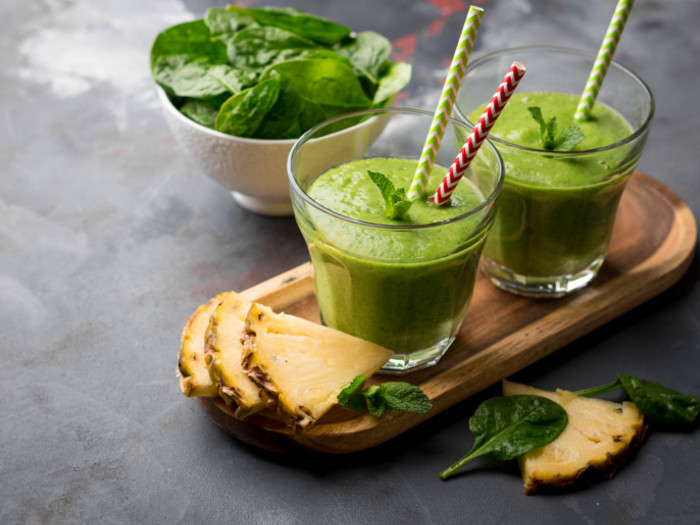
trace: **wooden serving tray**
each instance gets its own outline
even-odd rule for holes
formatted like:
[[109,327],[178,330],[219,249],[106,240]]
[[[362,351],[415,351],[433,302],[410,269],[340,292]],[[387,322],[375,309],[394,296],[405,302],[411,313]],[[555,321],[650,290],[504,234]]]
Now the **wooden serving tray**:
[[[697,231],[693,214],[681,199],[666,186],[639,172],[634,172],[621,200],[613,234],[606,260],[599,274],[587,288],[562,299],[533,300],[498,290],[480,272],[465,321],[454,343],[438,365],[399,377],[421,387],[434,405],[433,411],[421,415],[409,413],[387,414],[378,419],[368,414],[360,415],[337,406],[307,431],[290,430],[271,413],[254,415],[243,421],[236,420],[221,399],[198,398],[210,418],[234,437],[258,447],[279,452],[289,451],[300,446],[323,453],[347,453],[366,449],[386,441],[538,360],[669,288],[686,271],[693,257]],[[319,322],[310,264],[306,263],[242,292],[248,298],[282,311]],[[374,380],[398,380],[395,376],[374,376]]]

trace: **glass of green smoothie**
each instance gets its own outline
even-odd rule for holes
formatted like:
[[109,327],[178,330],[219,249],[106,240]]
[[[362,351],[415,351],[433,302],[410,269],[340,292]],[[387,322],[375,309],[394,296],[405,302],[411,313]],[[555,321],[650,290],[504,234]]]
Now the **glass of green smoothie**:
[[[637,164],[648,134],[654,111],[653,96],[646,84],[630,70],[615,62],[611,63],[589,121],[576,123],[573,115],[596,57],[593,53],[554,47],[521,47],[495,52],[472,63],[467,69],[455,106],[458,116],[470,122],[476,122],[504,68],[514,60],[527,64],[528,73],[493,127],[489,136],[502,155],[506,168],[506,178],[496,219],[484,251],[484,270],[493,284],[505,290],[531,297],[560,297],[584,287],[595,277],[603,262],[613,229],[617,207],[627,181]],[[556,128],[548,132],[552,118],[556,118]],[[538,107],[542,119],[534,118]]]
[[[382,368],[385,373],[402,373],[437,364],[455,338],[472,296],[478,264],[486,236],[493,222],[505,169],[500,156],[492,144],[485,142],[452,197],[450,204],[441,207],[428,202],[472,128],[464,122],[450,119],[429,183],[427,197],[414,201],[402,219],[389,219],[383,194],[369,176],[369,171],[382,173],[398,188],[409,189],[433,116],[430,112],[399,107],[358,112],[332,119],[311,129],[299,139],[290,152],[288,168],[294,214],[308,247],[313,268],[318,306],[324,324],[381,345],[394,351],[396,355]],[[381,125],[345,127],[346,123],[375,118]],[[330,131],[339,128],[344,130],[328,138]]]

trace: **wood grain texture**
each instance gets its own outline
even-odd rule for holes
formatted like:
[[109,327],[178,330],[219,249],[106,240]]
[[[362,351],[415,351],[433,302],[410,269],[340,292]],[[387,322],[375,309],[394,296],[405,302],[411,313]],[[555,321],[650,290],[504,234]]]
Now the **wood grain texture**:
[[[664,185],[644,174],[635,171],[621,200],[611,242],[605,262],[598,276],[587,288],[562,299],[532,300],[495,289],[481,273],[477,280],[471,305],[455,342],[438,365],[400,378],[420,386],[433,402],[434,409],[423,415],[403,413],[374,418],[368,414],[360,415],[336,407],[310,429],[302,432],[288,429],[270,414],[261,414],[244,421],[236,421],[220,399],[198,398],[206,413],[227,432],[245,442],[264,449],[283,452],[302,447],[324,453],[347,453],[366,449],[384,442],[525,367],[664,291],[679,279],[687,269],[693,257],[697,234],[695,219],[691,211],[679,197]],[[275,309],[319,322],[310,264],[306,263],[243,292],[245,296]]]

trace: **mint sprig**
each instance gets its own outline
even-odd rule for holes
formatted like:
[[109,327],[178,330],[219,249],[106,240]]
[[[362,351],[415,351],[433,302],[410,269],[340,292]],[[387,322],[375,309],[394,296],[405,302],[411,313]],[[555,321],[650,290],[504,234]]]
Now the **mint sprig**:
[[409,200],[403,187],[396,188],[389,178],[381,173],[368,170],[368,174],[371,179],[380,190],[385,201],[386,207],[385,212],[388,218],[395,220],[400,220],[404,218],[410,207],[413,201]]
[[573,125],[566,128],[557,135],[557,128],[556,117],[553,117],[546,121],[543,116],[541,109],[537,106],[533,106],[527,108],[533,118],[540,125],[540,138],[543,148],[550,151],[570,151],[585,138],[584,134],[580,127]]
[[432,404],[424,392],[417,386],[404,382],[386,382],[370,386],[363,390],[367,379],[362,375],[358,375],[353,380],[350,385],[341,391],[338,396],[339,403],[346,408],[358,412],[369,411],[374,417],[381,417],[386,410],[404,411],[421,414],[425,413],[432,409]]

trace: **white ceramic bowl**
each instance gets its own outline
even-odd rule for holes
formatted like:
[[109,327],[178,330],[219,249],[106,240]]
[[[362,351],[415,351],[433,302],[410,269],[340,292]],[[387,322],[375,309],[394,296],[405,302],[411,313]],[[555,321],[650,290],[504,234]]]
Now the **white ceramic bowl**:
[[[277,140],[252,139],[233,136],[216,131],[199,124],[180,113],[162,88],[157,87],[159,96],[168,125],[177,142],[208,177],[232,192],[234,198],[243,208],[256,213],[273,216],[293,215],[287,173],[287,157],[297,139]],[[329,150],[325,154],[332,155],[335,142],[332,138],[338,135],[345,135],[353,129],[361,129],[367,126],[373,127],[372,134],[376,137],[386,124],[385,120],[371,119],[348,130],[340,131],[322,139],[329,142]]]

